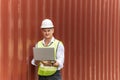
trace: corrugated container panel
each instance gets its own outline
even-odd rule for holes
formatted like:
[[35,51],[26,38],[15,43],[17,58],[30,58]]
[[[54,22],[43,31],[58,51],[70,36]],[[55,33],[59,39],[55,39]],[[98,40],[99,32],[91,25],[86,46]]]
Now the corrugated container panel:
[[45,18],[48,17],[53,19],[55,24],[56,30],[55,36],[57,36],[57,38],[62,39],[65,45],[66,52],[65,57],[65,66],[62,72],[63,72],[63,79],[66,80],[115,80],[119,80],[119,72],[120,74],[119,65],[119,61],[120,37],[120,9],[119,11],[120,4],[119,0],[55,0],[44,1],[44,10],[43,14]]
[[42,19],[46,18],[50,18],[53,20],[55,27],[55,34],[56,38],[62,40],[65,46],[65,62],[64,67],[62,71],[62,74],[63,80],[120,80],[120,54],[119,56],[120,50],[120,1],[118,0],[0,0],[0,79],[5,80],[37,80],[37,69],[31,65],[32,53],[32,48],[35,44],[36,42],[42,38],[39,27],[42,20]]
[[[41,19],[39,14],[38,11],[38,0],[0,0],[0,79],[3,80],[33,80],[36,78],[36,74],[34,73],[33,66],[31,66],[30,62],[32,58],[32,48],[36,42],[39,38],[39,22],[38,24],[39,19]],[[41,3],[40,1],[39,6]]]

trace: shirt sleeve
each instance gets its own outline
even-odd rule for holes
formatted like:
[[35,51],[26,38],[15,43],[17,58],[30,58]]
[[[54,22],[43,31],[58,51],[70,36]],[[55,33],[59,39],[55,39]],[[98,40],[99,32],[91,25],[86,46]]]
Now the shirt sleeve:
[[35,63],[35,61],[36,60],[32,59],[31,64],[35,66],[37,66]]
[[61,41],[58,46],[57,53],[57,61],[59,64],[58,70],[61,70],[59,69],[63,68],[64,64],[63,66],[64,62],[64,51],[65,53],[64,48],[64,46]]
[[[35,59],[34,58],[31,60],[31,64],[35,66],[37,66],[35,63]],[[39,45],[37,44],[34,46],[37,47]]]

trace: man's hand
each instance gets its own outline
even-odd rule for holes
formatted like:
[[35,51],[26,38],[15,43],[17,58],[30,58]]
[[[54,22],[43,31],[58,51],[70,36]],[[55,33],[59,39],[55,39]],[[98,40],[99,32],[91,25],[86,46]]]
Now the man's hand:
[[38,65],[40,64],[40,61],[39,60],[35,60],[35,64]]
[[55,67],[58,67],[59,65],[59,64],[56,60],[54,64],[53,62],[53,66]]
[[52,63],[49,61],[40,61],[46,66],[52,66]]
[[60,64],[56,61],[41,61],[42,64],[46,66],[51,66],[58,67],[59,65]]

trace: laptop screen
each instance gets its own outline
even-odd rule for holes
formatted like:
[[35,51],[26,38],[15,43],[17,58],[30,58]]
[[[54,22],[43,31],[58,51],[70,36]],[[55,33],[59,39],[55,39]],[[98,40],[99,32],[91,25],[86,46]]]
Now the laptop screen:
[[54,57],[54,48],[37,48],[33,47],[33,55],[35,60],[42,60],[40,61],[45,60],[55,60]]

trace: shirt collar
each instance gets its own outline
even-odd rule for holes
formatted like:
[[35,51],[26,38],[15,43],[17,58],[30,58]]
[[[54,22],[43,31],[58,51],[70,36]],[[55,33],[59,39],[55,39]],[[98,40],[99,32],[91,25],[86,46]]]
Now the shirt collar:
[[[55,38],[53,36],[51,40],[48,45],[48,46],[52,43],[54,42]],[[45,46],[45,39],[43,39],[42,42]]]

